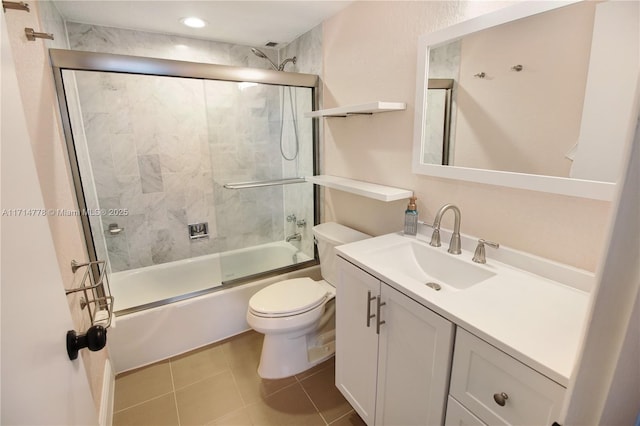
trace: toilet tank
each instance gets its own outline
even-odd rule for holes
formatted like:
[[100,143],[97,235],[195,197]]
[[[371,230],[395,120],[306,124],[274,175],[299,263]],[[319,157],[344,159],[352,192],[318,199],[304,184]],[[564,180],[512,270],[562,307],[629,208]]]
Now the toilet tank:
[[320,260],[321,272],[322,276],[326,281],[335,286],[337,277],[336,266],[336,258],[335,247],[341,245],[369,238],[371,238],[371,236],[334,222],[327,222],[313,227],[313,233],[317,246]]

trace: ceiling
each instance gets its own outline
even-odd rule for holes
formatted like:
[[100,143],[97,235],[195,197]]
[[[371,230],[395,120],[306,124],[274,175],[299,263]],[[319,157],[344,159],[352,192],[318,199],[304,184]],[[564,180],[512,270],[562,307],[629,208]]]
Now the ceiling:
[[[131,0],[127,1],[113,0],[55,0],[56,7],[67,21],[177,35],[258,47],[264,46],[268,42],[276,42],[285,45],[316,26],[351,3],[351,1],[309,1],[305,0],[275,1],[223,1],[211,0],[189,1],[161,0]],[[200,29],[189,28],[180,23],[180,19],[192,16],[198,17],[207,21],[207,26]]]

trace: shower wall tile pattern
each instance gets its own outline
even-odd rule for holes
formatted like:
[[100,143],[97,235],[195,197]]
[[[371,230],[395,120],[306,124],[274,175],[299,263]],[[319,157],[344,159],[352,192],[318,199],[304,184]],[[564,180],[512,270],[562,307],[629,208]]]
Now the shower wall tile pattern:
[[[186,231],[188,219],[210,222],[211,228],[215,232],[215,215],[209,216],[209,208],[205,203],[205,194],[212,192],[213,183],[202,177],[210,171],[208,144],[201,142],[206,140],[206,119],[202,82],[194,80],[86,72],[77,72],[76,76],[89,153],[100,206],[104,209],[127,209],[127,215],[102,216],[102,223],[113,271],[147,266],[192,256],[192,248]],[[116,223],[125,231],[112,236],[107,230],[110,223]],[[201,241],[197,246],[199,254],[204,252]],[[205,243],[212,247],[216,244],[215,238]]]
[[[277,178],[312,174],[311,160],[305,160],[310,164],[297,164],[297,172],[282,160],[279,146],[281,105],[283,90],[276,86],[260,85],[244,88],[235,83],[159,77],[83,72],[75,72],[90,164],[100,209],[128,209],[128,215],[103,216],[101,225],[113,272],[125,270],[284,239],[289,234],[285,217],[295,211],[299,218],[306,218],[308,234],[302,242],[296,242],[307,255],[314,255],[310,228],[313,221],[313,203],[310,184],[289,185],[245,190],[223,189],[224,183]],[[171,36],[72,23],[67,23],[69,39],[72,49],[266,68],[266,61],[252,55],[248,47]],[[188,239],[187,224],[208,221],[210,238],[192,240]],[[311,122],[305,118],[308,135],[301,133],[301,145],[308,156],[311,149]],[[300,38],[314,40],[300,45],[316,44],[322,39],[318,28]],[[112,222],[125,230],[116,236],[107,232]],[[303,110],[309,110],[310,92],[307,99]],[[291,188],[305,186],[305,194]]]
[[[313,199],[307,195],[313,191],[313,183],[290,185],[284,187],[284,204],[287,208],[284,215],[295,214],[298,220],[305,219],[307,226],[299,228],[290,223],[285,223],[284,225],[287,235],[299,231],[302,235],[302,241],[294,243],[300,245],[302,251],[313,258],[314,248],[312,229],[314,214],[314,206]],[[322,25],[318,25],[308,32],[299,37],[280,51],[280,61],[290,57],[297,56],[296,64],[289,63],[286,69],[290,71],[320,75],[322,74]],[[300,142],[300,151],[297,162],[283,161],[283,175],[288,177],[293,176],[313,176],[313,157],[312,132],[299,132]],[[297,110],[296,114],[298,122],[303,125],[311,126],[305,122],[304,113],[313,107],[311,95],[309,91],[295,90]],[[318,104],[322,105],[321,97]],[[285,123],[288,117],[285,113]]]

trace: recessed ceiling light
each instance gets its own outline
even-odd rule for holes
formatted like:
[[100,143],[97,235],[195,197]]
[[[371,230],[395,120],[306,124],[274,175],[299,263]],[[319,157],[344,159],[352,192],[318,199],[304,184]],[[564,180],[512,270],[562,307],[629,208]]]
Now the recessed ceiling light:
[[193,28],[201,28],[206,26],[206,22],[203,20],[199,18],[195,17],[185,17],[187,18],[183,18],[179,21],[184,25]]

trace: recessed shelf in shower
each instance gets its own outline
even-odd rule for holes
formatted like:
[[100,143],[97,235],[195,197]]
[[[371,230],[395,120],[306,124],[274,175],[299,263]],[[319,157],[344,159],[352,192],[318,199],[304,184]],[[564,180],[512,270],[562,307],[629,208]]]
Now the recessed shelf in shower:
[[188,224],[189,235],[190,239],[194,239],[207,238],[209,237],[208,228],[208,222],[204,222],[202,223]]

